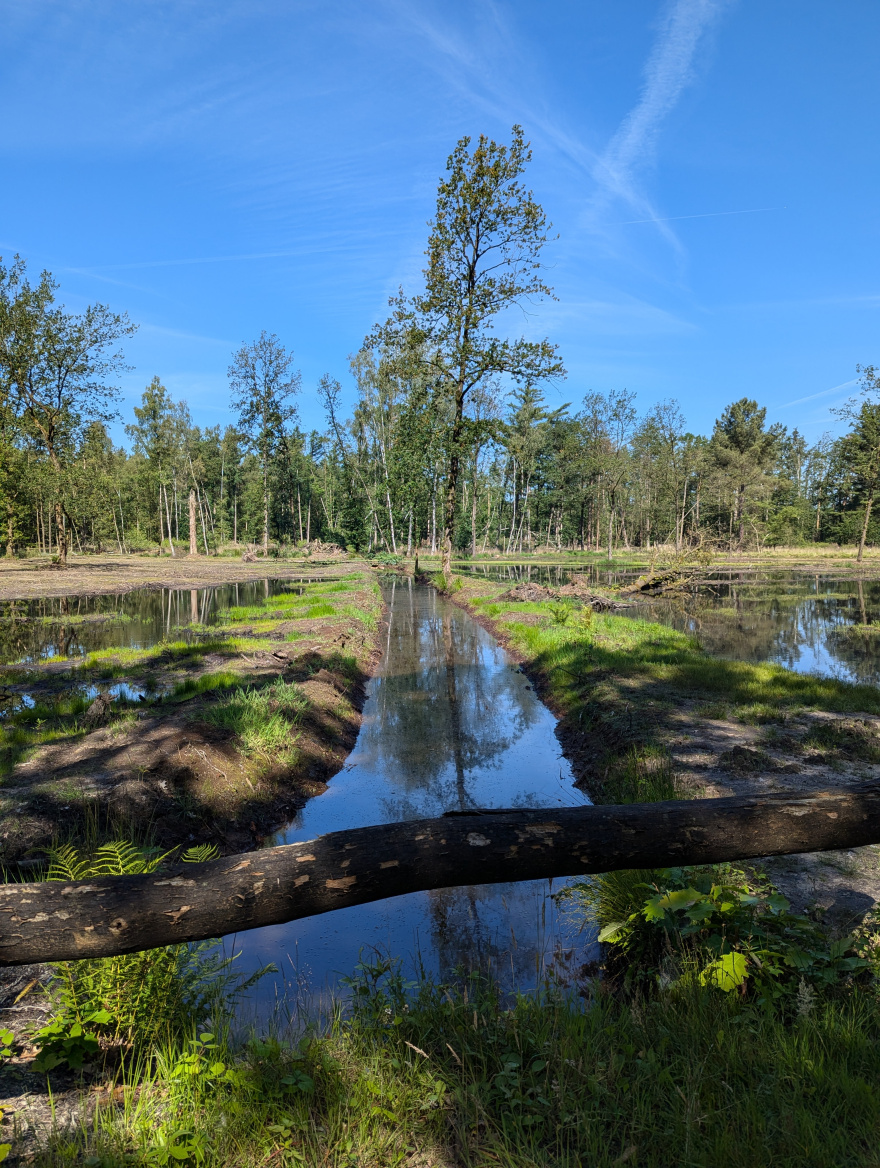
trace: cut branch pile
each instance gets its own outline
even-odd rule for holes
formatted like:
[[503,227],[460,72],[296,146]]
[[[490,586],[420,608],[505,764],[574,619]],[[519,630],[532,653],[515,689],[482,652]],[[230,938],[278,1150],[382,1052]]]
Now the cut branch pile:
[[669,592],[682,591],[706,583],[705,569],[701,566],[686,568],[677,567],[646,573],[631,584],[624,586],[620,591],[625,595],[640,595],[651,596]]

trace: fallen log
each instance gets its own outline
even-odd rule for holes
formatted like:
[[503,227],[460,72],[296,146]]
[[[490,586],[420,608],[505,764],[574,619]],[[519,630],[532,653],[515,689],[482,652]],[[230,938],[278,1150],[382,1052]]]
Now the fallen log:
[[106,877],[83,881],[0,885],[0,964],[17,965],[41,961],[109,956],[212,937],[285,922],[415,891],[642,868],[690,865],[860,846],[880,842],[880,783],[872,782],[805,795],[783,793],[660,803],[556,809],[486,811],[341,831],[303,842],[137,876]]

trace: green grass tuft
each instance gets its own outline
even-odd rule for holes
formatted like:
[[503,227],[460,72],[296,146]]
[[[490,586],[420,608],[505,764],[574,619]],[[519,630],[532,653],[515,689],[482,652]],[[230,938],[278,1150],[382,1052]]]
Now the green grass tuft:
[[214,708],[206,711],[205,720],[234,731],[243,752],[265,758],[276,758],[290,766],[295,754],[295,745],[298,735],[294,730],[309,702],[296,685],[279,678],[271,684],[262,688],[240,687],[227,696]]

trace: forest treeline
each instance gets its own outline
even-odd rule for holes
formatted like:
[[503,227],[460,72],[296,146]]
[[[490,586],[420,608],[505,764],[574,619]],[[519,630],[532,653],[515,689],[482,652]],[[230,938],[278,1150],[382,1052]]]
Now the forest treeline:
[[553,294],[542,278],[540,255],[550,229],[541,208],[519,180],[531,155],[517,126],[510,145],[462,138],[447,162],[428,241],[423,291],[393,298],[389,320],[375,328],[349,363],[357,394],[351,417],[343,416],[341,383],[327,374],[315,389],[326,419],[324,428],[305,432],[295,407],[302,388],[292,353],[277,336],[266,333],[234,354],[229,368],[230,403],[237,424],[202,428],[155,376],[125,424],[126,448],[112,440],[124,340],[136,326],[101,304],[74,315],[57,303],[57,284],[46,271],[32,284],[21,258],[0,269],[0,524],[7,557],[32,550],[65,558],[68,550],[189,550],[190,514],[195,514],[199,552],[210,553],[232,544],[276,548],[317,539],[367,553],[410,554],[417,548],[459,554],[638,548],[711,542],[734,549],[828,541],[864,545],[880,539],[873,503],[880,480],[880,371],[860,366],[862,394],[841,410],[849,432],[809,444],[798,430],[767,422],[766,409],[747,395],[723,408],[710,435],[692,434],[678,402],[668,399],[641,412],[633,391],[571,391],[555,344],[500,336],[512,308]]

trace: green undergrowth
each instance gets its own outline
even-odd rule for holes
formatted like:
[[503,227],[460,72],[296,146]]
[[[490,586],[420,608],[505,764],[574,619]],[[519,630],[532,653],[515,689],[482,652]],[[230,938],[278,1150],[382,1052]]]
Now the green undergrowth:
[[[18,762],[27,757],[30,752],[41,746],[62,742],[74,742],[88,732],[82,723],[82,716],[95,699],[75,690],[52,697],[41,697],[32,707],[17,710],[0,720],[0,777],[9,774]],[[107,724],[112,728],[117,727],[133,715],[131,703],[119,698],[111,707]]]
[[406,982],[388,961],[360,966],[351,980],[353,1007],[307,1023],[294,1036],[262,1033],[234,1044],[217,1037],[220,1027],[157,1046],[151,1056],[128,1060],[112,1079],[119,1102],[103,1102],[72,1131],[57,1130],[32,1162],[49,1167],[76,1163],[105,1168],[178,1162],[220,1168],[249,1168],[269,1164],[377,1168],[418,1164],[449,1168],[608,1168],[625,1163],[647,1168],[773,1165],[777,1168],[864,1168],[875,1163],[880,1131],[880,1011],[872,992],[853,992],[840,1000],[819,998],[788,1019],[733,992],[695,986],[628,1001],[599,992],[586,1001],[550,987],[506,999],[491,978],[462,972],[446,982]]
[[[569,602],[522,603],[497,601],[505,585],[468,582],[462,596],[475,611],[494,618],[513,647],[528,659],[530,668],[538,674],[554,706],[579,729],[590,734],[596,754],[594,796],[605,801],[632,801],[633,792],[644,791],[642,802],[661,797],[650,793],[655,783],[646,776],[663,770],[650,748],[657,747],[666,713],[692,703],[698,715],[756,725],[782,723],[804,710],[880,714],[880,688],[798,673],[772,663],[753,663],[717,658],[704,651],[695,638],[659,623],[599,613]],[[815,731],[817,748],[822,737],[846,736],[848,741],[836,743],[842,755],[875,761],[880,755],[877,740],[870,734],[823,727]],[[670,774],[658,785],[672,798]]]
[[265,599],[261,603],[244,606],[234,606],[221,615],[224,622],[237,623],[313,618],[333,614],[335,609],[325,598],[344,593],[356,592],[362,589],[363,583],[350,580],[342,580],[334,582],[320,582],[310,585],[303,585],[299,591],[279,593]]
[[[79,1163],[95,1168],[181,1163],[209,1168],[256,1168],[263,1165],[422,1168],[614,1168],[618,1165],[753,1168],[874,1168],[880,1133],[880,923],[875,912],[853,936],[836,940],[791,907],[765,879],[724,864],[710,868],[615,873],[574,882],[561,897],[572,923],[600,929],[606,945],[606,976],[570,989],[547,969],[536,992],[509,994],[486,972],[458,969],[441,981],[426,975],[408,981],[392,959],[364,959],[346,982],[348,1000],[252,1032],[231,1027],[235,1002],[250,983],[208,946],[176,946],[123,957],[57,964],[49,989],[52,1017],[28,1039],[53,1091],[56,1071],[68,1067],[84,1075],[80,1122],[50,1131],[30,1162],[50,1168]],[[154,870],[171,858],[146,845],[93,842],[88,846],[55,848],[48,878],[69,879]],[[204,862],[213,854],[203,847],[182,858]]]
[[559,675],[561,689],[571,691],[572,683],[560,680],[567,675],[575,680],[606,672],[633,683],[628,689],[634,699],[670,695],[703,700],[715,695],[735,708],[762,707],[782,715],[806,708],[845,713],[880,713],[880,691],[876,687],[798,673],[772,663],[750,663],[716,658],[701,649],[696,639],[657,623],[599,614],[594,617],[592,633],[586,635],[565,625],[522,626],[510,621],[506,626],[519,647],[527,650],[537,666],[550,676]]
[[228,689],[242,684],[242,678],[240,674],[230,670],[222,670],[192,678],[188,678],[175,685],[167,696],[168,701],[181,701],[205,694]]

